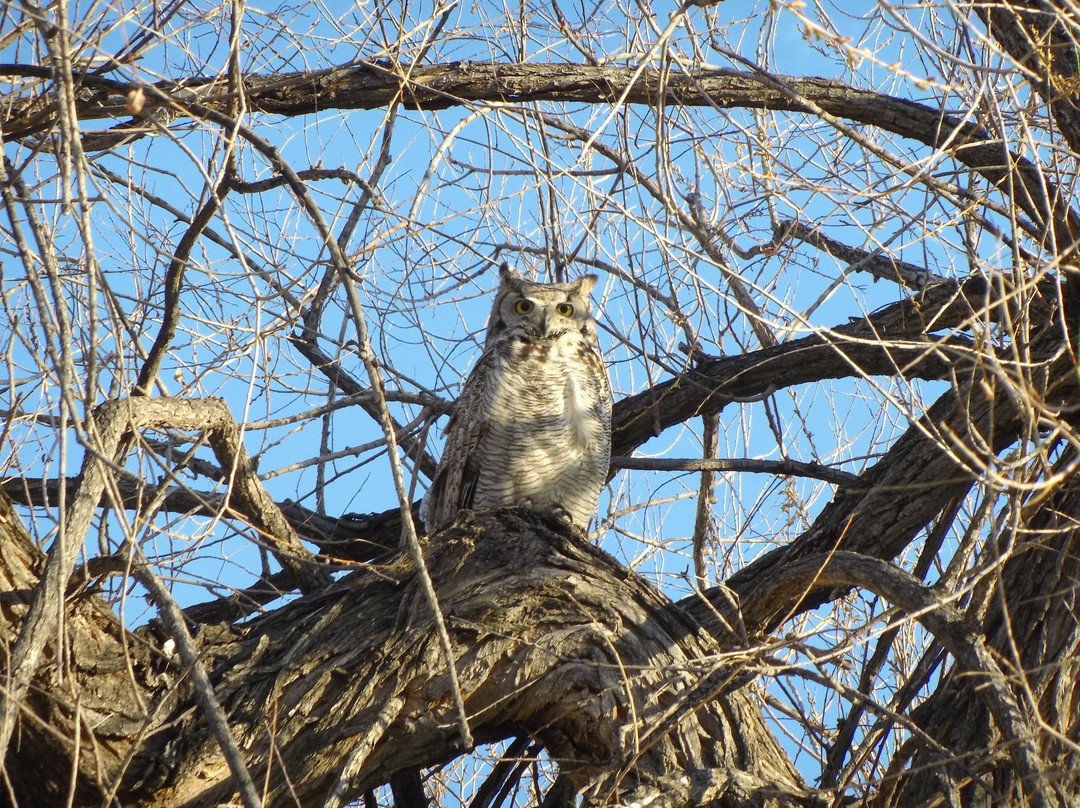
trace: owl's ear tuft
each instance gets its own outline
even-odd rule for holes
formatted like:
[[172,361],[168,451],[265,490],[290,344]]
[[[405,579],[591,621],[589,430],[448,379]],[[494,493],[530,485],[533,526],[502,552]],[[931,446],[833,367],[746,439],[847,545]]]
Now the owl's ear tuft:
[[499,271],[500,283],[507,283],[513,281],[519,281],[524,279],[523,275],[510,266],[509,262],[503,261],[499,267]]
[[587,274],[579,278],[573,282],[574,292],[581,295],[586,296],[590,293],[595,286],[598,280],[598,276],[591,274]]

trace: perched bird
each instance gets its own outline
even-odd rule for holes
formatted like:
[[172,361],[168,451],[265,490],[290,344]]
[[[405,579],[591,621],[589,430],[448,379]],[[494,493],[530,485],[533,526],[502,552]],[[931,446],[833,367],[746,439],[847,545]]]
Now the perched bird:
[[582,529],[596,510],[599,494],[606,481],[610,457],[611,429],[611,393],[604,360],[601,355],[589,295],[598,278],[588,274],[568,283],[536,284],[505,264],[500,267],[500,282],[488,321],[483,354],[468,376],[447,427],[443,455],[421,508],[421,517],[429,533],[448,525],[462,509],[478,510],[520,504],[539,510],[560,506]]

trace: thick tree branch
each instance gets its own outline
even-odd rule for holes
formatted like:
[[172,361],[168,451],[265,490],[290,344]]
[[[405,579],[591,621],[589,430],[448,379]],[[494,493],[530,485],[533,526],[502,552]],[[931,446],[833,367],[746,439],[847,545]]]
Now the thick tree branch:
[[[981,779],[995,789],[987,794],[981,781],[964,788],[989,804],[1025,804],[1026,796],[1039,789],[1056,795],[1062,805],[1070,805],[1080,786],[1080,691],[1075,686],[1080,657],[1080,479],[1074,473],[1059,485],[1036,493],[1024,503],[1016,532],[1000,536],[988,555],[981,577],[988,583],[969,609],[969,623],[985,608],[986,614],[978,623],[986,650],[993,655],[1021,706],[1040,731],[1034,736],[1045,773],[1041,782],[1008,776],[1009,760],[993,749],[994,732],[980,682],[954,672],[943,678],[933,694],[911,714],[923,730],[951,750],[949,757],[906,743],[889,767],[894,777],[874,805],[889,808],[921,803],[940,790],[941,775],[954,767],[957,760],[979,761],[982,769],[995,775]],[[1058,467],[1067,470],[1077,455],[1067,450]]]
[[881,339],[863,335],[862,324],[834,330],[831,334],[816,334],[750,353],[701,361],[682,375],[621,401],[614,414],[613,455],[628,455],[638,446],[669,428],[702,413],[720,410],[727,404],[785,387],[833,378],[892,376],[906,378],[947,379],[958,365],[976,360],[967,340],[947,338],[933,339],[916,333]]
[[[240,431],[223,401],[216,399],[175,399],[163,397],[136,397],[107,402],[94,411],[98,431],[109,441],[116,434],[149,429],[205,431],[209,443],[227,476],[228,494],[195,492],[173,487],[162,497],[160,487],[137,485],[119,475],[108,474],[108,492],[101,472],[94,472],[100,465],[108,470],[108,443],[100,449],[91,448],[79,478],[66,480],[68,502],[72,502],[67,517],[79,538],[85,535],[94,511],[106,502],[112,507],[140,510],[155,504],[167,511],[218,515],[230,509],[259,532],[260,540],[264,540],[301,588],[321,589],[329,579],[313,569],[314,557],[301,543],[291,523],[258,480],[242,442]],[[59,481],[12,478],[2,483],[14,501],[46,507],[61,501]],[[300,524],[320,522],[317,515],[306,510],[291,517]]]
[[[425,545],[425,562],[444,607],[474,737],[483,742],[523,733],[541,743],[576,789],[589,799],[616,798],[630,791],[661,787],[673,769],[711,781],[710,793],[727,795],[725,804],[751,806],[766,788],[778,805],[815,805],[818,799],[803,787],[751,701],[737,689],[747,658],[721,657],[715,642],[653,588],[588,543],[580,533],[563,533],[528,511],[512,510],[472,516]],[[243,625],[200,632],[200,656],[254,782],[267,784],[269,805],[292,800],[320,804],[332,790],[347,801],[390,779],[396,772],[443,762],[459,740],[445,663],[412,561],[404,554],[387,566],[358,572],[324,592],[308,595]],[[118,801],[127,805],[182,804],[195,808],[229,799],[234,789],[213,734],[190,706],[193,693],[179,686],[182,671],[166,664],[155,676],[122,674],[121,681],[141,691],[130,702],[143,705],[144,731],[110,735],[107,760],[84,743],[78,770],[114,786]],[[95,655],[119,654],[115,622],[103,631],[84,607],[71,622],[79,688],[88,694],[81,709],[94,709]],[[62,701],[63,690],[41,683],[39,700],[25,707],[57,724],[78,719],[78,710]],[[24,723],[22,744],[10,752],[8,770],[17,770],[57,736],[30,720]],[[8,553],[23,588],[31,584],[33,555],[15,560]],[[138,672],[156,663],[141,650],[133,655]],[[169,737],[184,737],[182,745],[162,748]],[[153,728],[169,724],[172,732],[158,735]],[[718,792],[724,777],[737,781]],[[161,643],[146,633],[143,642]],[[47,666],[36,677],[52,676]]]
[[1076,104],[1080,90],[1080,68],[1078,38],[1078,12],[1075,3],[1058,0],[1009,0],[1009,2],[976,4],[972,8],[986,26],[988,32],[1020,66],[1029,82],[1046,104],[1058,125],[1057,132],[1075,153],[1080,154],[1080,107]]
[[771,630],[788,618],[839,595],[828,587],[815,587],[793,603],[773,596],[771,580],[803,556],[847,550],[882,559],[893,559],[954,497],[960,497],[994,464],[996,454],[1019,438],[1030,423],[1026,408],[1038,400],[1050,409],[1077,406],[1076,370],[1068,354],[1062,352],[1044,367],[1038,388],[1028,390],[1031,399],[1020,400],[1010,395],[1003,379],[978,374],[942,396],[919,421],[912,425],[877,464],[862,475],[858,487],[840,489],[807,531],[787,545],[771,550],[730,576],[723,591],[711,591],[708,608],[695,598],[683,604],[705,625],[712,626],[719,636],[729,636],[723,625],[718,625],[711,611],[730,612],[730,592],[734,593],[754,620],[746,624],[750,632]]
[[[1051,234],[1057,253],[1070,252],[1080,239],[1080,221],[1057,189],[1031,160],[1010,153],[1008,145],[978,125],[926,105],[852,87],[834,80],[785,76],[770,77],[731,70],[714,70],[660,75],[656,70],[565,64],[501,64],[462,62],[424,66],[359,63],[318,71],[245,77],[244,94],[250,109],[282,116],[306,115],[331,109],[368,109],[384,107],[402,97],[406,106],[440,109],[478,102],[521,103],[540,101],[610,103],[622,98],[626,103],[656,105],[662,102],[721,109],[746,108],[798,112],[823,111],[831,115],[878,127],[948,153],[1007,193],[1037,227]],[[216,78],[194,79],[148,85],[169,101],[172,113],[182,113],[185,107],[226,111],[231,99]],[[136,85],[83,74],[79,113],[83,121],[124,115],[128,94]],[[14,113],[5,128],[7,139],[21,139],[52,125],[50,111],[33,106]],[[0,65],[0,75],[48,78],[47,72],[33,65]]]
[[773,227],[773,242],[769,247],[774,249],[788,239],[796,239],[807,243],[848,264],[850,269],[867,272],[876,278],[891,281],[908,288],[919,290],[932,283],[947,282],[947,279],[933,274],[923,266],[915,265],[881,251],[875,252],[854,248],[826,235],[817,228],[796,220],[780,220]]
[[[883,561],[854,553],[839,551],[794,559],[768,581],[768,586],[743,613],[744,620],[753,626],[768,622],[773,603],[797,603],[808,593],[816,589],[839,588],[861,588],[883,597],[924,626],[956,659],[960,670],[972,678],[971,685],[992,713],[1002,735],[1013,751],[1013,760],[1019,781],[1034,784],[1042,783],[1043,771],[1035,741],[1035,731],[1018,704],[1007,678],[986,646],[984,636],[976,633],[960,612],[913,576]],[[1028,796],[1032,807],[1044,805],[1040,787],[1034,787]]]
[[[930,325],[946,328],[970,318],[983,303],[966,298],[963,290],[976,285],[972,282],[962,288],[949,286],[945,291],[929,290],[918,299],[891,306],[873,317],[834,329],[835,339],[816,335],[747,354],[704,361],[686,374],[614,404],[615,454],[626,454],[662,430],[705,411],[719,409],[726,403],[789,386],[823,379],[870,375],[904,375],[923,378],[948,378],[966,354],[971,344],[960,339],[937,339],[903,331],[911,326]],[[331,520],[293,502],[280,506],[294,529],[330,556],[368,560],[396,543],[400,531],[392,511],[352,520]],[[168,512],[221,513],[221,495],[176,488],[168,492],[159,505]],[[4,489],[18,503],[41,506],[57,502],[59,482],[20,478],[3,481]],[[120,480],[116,482],[126,507],[140,507],[158,492],[152,487],[142,489]],[[867,338],[874,333],[895,338],[885,343]]]
[[229,727],[228,719],[217,698],[195,644],[185,624],[184,617],[168,589],[145,563],[145,559],[138,553],[139,558],[132,574],[146,589],[157,608],[162,621],[167,628],[175,645],[178,654],[192,680],[195,698],[237,785],[237,790],[245,808],[258,808],[262,804],[245,762]]

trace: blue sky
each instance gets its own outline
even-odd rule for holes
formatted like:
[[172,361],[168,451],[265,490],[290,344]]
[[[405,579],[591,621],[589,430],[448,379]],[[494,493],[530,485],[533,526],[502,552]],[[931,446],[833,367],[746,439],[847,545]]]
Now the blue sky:
[[[706,354],[736,353],[759,347],[718,271],[663,207],[578,143],[565,141],[519,110],[456,108],[435,112],[399,111],[377,202],[366,210],[347,248],[355,260],[373,344],[394,391],[431,390],[449,400],[475,360],[496,275],[490,266],[497,253],[546,278],[545,248],[575,253],[570,272],[598,271],[602,337],[617,398],[639,392],[685,366],[681,344],[693,332]],[[273,497],[314,506],[319,487],[329,515],[393,508],[386,461],[377,449],[357,449],[378,440],[378,430],[358,408],[286,422],[333,400],[333,390],[287,343],[297,318],[280,289],[300,299],[316,289],[327,264],[321,245],[286,189],[255,195],[233,194],[212,227],[249,262],[203,240],[188,273],[182,327],[159,379],[169,395],[223,395],[237,420],[250,426],[246,442]],[[853,246],[887,248],[944,275],[968,272],[953,224],[923,188],[844,142],[828,126],[805,117],[668,109],[662,121],[649,109],[540,105],[616,145],[669,186],[678,205],[690,190],[700,193],[707,213],[742,250],[768,241],[771,220],[798,215]],[[695,9],[671,37],[674,52],[712,67],[744,67],[726,49],[780,73],[827,76],[917,99],[933,93],[910,78],[928,75],[929,61],[883,23],[830,7],[835,33],[874,53],[856,68],[837,60],[835,43],[809,36],[792,10],[766,14],[770,3],[727,0],[709,10]],[[863,379],[776,392],[783,450],[795,460],[815,460],[858,473],[942,387]],[[603,546],[677,598],[687,594],[697,476],[620,471],[602,500]],[[156,289],[184,222],[119,182],[91,175],[93,247],[111,291],[146,347],[156,332]],[[814,327],[832,326],[900,299],[896,286],[843,273],[843,264],[804,247],[742,260],[730,251],[730,265],[749,286],[782,340],[805,334],[799,314]],[[357,4],[334,20],[316,3],[247,10],[244,67],[260,73],[320,68],[384,54],[398,5]],[[713,576],[720,578],[803,530],[833,493],[830,485],[807,480],[729,473],[718,478]],[[246,587],[264,562],[249,540],[226,522],[199,517],[159,517],[139,534],[148,552],[175,574],[175,594],[183,604],[206,600],[208,582]],[[429,60],[581,61],[583,57],[557,29],[550,7],[512,8],[491,16],[483,5],[455,5]],[[191,216],[206,192],[205,172],[221,169],[219,131],[179,118],[165,132],[99,159],[102,166]],[[336,111],[300,119],[250,118],[254,131],[273,142],[295,169],[340,167],[370,176],[386,126],[385,111]],[[190,7],[173,22],[175,37],[116,75],[156,78],[224,73],[229,25],[223,9]],[[45,337],[9,242],[0,243],[9,311],[26,312],[0,332],[26,336],[10,353],[6,398],[25,411],[57,414],[56,380],[40,370],[33,353]],[[637,64],[667,24],[674,4],[650,4],[651,18],[618,19],[610,2],[562,8],[580,45],[611,55],[613,63]],[[98,355],[98,400],[126,391],[140,364],[128,334],[100,298],[93,325],[76,271],[70,286],[78,332]],[[19,422],[3,450],[8,474],[75,473],[82,454],[70,441],[66,470],[58,467],[55,435],[46,425]],[[779,459],[782,453],[760,402],[724,409],[719,456]],[[323,346],[363,379],[340,294],[332,299],[323,322]],[[338,180],[311,182],[312,193],[337,234],[362,191]],[[686,458],[700,455],[697,421],[642,445],[639,454]],[[41,208],[56,229],[58,249],[78,256],[82,250],[71,218],[55,204]],[[414,51],[432,18],[430,3],[411,7],[405,24]],[[238,160],[244,180],[270,178],[268,163],[248,150]],[[35,179],[44,196],[61,196],[49,160],[37,160]],[[130,21],[104,37],[104,50],[120,51],[140,30]],[[0,61],[29,60],[31,36],[0,50]],[[116,546],[116,521],[107,521],[88,546]],[[140,600],[128,599],[124,618],[134,624],[150,615]],[[27,514],[39,539],[49,540],[50,516]],[[115,21],[107,6],[73,3],[73,20],[88,8]],[[402,424],[420,414],[416,405],[392,406]],[[884,142],[912,161],[922,153],[910,144]],[[4,153],[19,165],[33,155],[10,143]],[[322,452],[338,455],[320,469],[313,461]],[[437,454],[442,439],[436,426],[428,445]],[[210,486],[204,477],[184,479],[196,490]],[[162,472],[148,464],[137,472],[154,478]]]

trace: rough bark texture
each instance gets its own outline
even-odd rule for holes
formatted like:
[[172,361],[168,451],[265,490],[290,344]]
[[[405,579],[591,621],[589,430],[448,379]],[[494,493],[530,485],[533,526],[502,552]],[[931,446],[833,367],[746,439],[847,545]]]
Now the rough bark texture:
[[982,633],[1007,677],[1007,684],[1029,717],[1031,738],[1037,743],[1044,770],[1038,779],[1021,779],[1012,765],[1015,743],[1002,744],[1001,728],[992,720],[980,690],[986,683],[954,668],[930,697],[912,714],[920,726],[940,747],[909,742],[891,765],[891,775],[874,805],[891,808],[928,803],[936,795],[953,791],[965,806],[1027,805],[1043,798],[1049,805],[1055,796],[1063,805],[1072,805],[1080,791],[1080,621],[1080,482],[1074,477],[1060,488],[1024,507],[1021,538],[1015,547],[997,547],[1002,563],[989,554],[987,582],[975,592],[975,603],[985,610]]
[[[146,742],[148,731],[170,713],[185,694],[181,678],[168,672],[168,660],[159,652],[160,642],[147,642],[145,634],[125,634],[112,612],[94,597],[76,589],[68,601],[60,647],[52,635],[44,648],[45,663],[37,669],[25,700],[18,706],[22,712],[3,770],[5,781],[21,805],[62,805],[71,797],[77,805],[101,803],[100,772],[122,772],[136,743]],[[45,560],[29,538],[6,496],[0,496],[0,607],[4,665],[17,636]],[[76,761],[76,743],[81,751]]]
[[[740,684],[749,658],[721,657],[715,641],[681,610],[583,539],[533,515],[513,510],[468,519],[428,543],[425,558],[448,623],[474,735],[480,742],[524,734],[542,743],[574,787],[594,799],[666,789],[667,778],[686,778],[688,794],[714,793],[718,804],[814,804]],[[409,768],[434,765],[461,751],[442,657],[411,565],[400,556],[241,626],[205,628],[198,637],[203,658],[256,782],[266,784],[269,803],[321,804],[332,792],[349,799]],[[37,673],[6,768],[20,806],[53,804],[67,792],[73,738],[81,738],[77,799],[98,802],[92,783],[111,785],[122,804],[201,806],[226,801],[234,790],[219,750],[195,709],[182,673],[151,630],[126,635],[90,595],[74,598],[66,635],[69,664],[62,674],[50,664]],[[34,585],[34,565],[40,562],[5,500],[4,590],[25,591]],[[3,629],[9,639],[17,629],[20,608],[8,596]]]

